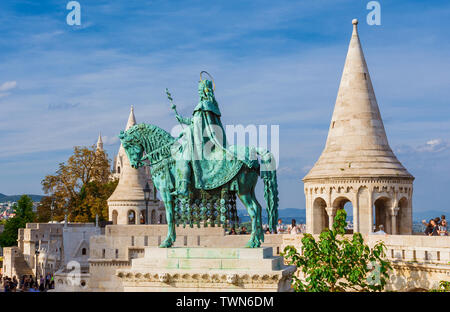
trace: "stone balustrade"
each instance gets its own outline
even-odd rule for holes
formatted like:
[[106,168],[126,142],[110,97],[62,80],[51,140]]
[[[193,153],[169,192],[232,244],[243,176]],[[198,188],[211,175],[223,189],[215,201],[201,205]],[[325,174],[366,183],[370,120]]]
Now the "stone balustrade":
[[[450,281],[450,237],[440,236],[394,235],[363,235],[364,240],[371,248],[379,241],[383,241],[386,247],[386,258],[391,261],[393,269],[390,273],[390,278],[385,290],[394,291],[425,291],[438,287],[440,280]],[[286,246],[291,245],[295,247],[301,254],[301,240],[304,235],[284,235],[280,250],[283,251]],[[351,240],[352,235],[344,235]],[[313,235],[317,240],[320,235]]]
[[[386,246],[386,256],[389,260],[394,261],[429,263],[450,264],[450,236],[436,236],[400,235],[363,235],[365,242],[372,247],[379,241],[383,241]],[[281,246],[281,251],[288,245],[292,245],[296,247],[300,250],[302,235],[290,235],[284,234]],[[347,238],[351,239],[352,235],[345,235]],[[318,240],[319,235],[312,235]]]

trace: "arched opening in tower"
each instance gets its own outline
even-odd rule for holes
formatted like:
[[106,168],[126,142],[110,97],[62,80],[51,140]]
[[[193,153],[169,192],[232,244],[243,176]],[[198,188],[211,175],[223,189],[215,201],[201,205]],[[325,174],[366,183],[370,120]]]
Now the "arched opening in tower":
[[135,211],[131,210],[129,210],[128,213],[128,224],[136,224],[136,215]]
[[391,199],[386,197],[382,197],[377,199],[374,203],[375,209],[375,215],[374,219],[375,223],[375,227],[374,231],[379,231],[380,229],[380,225],[382,225],[382,230],[388,234],[392,233],[391,217],[390,219],[389,209],[391,208],[392,204]]
[[322,232],[323,230],[328,228],[329,226],[328,216],[326,210],[326,201],[323,199],[319,197],[314,200],[313,209],[313,227],[312,231],[314,234],[318,234]]
[[340,196],[333,201],[333,208],[336,208],[335,212],[334,212],[336,216],[336,214],[339,209],[344,209],[346,213],[346,219],[347,223],[346,230],[346,234],[352,234],[353,232],[353,223],[354,225],[353,218],[353,204],[350,199],[344,196]]
[[140,224],[145,224],[146,217],[146,213],[145,210],[141,210],[140,213]]

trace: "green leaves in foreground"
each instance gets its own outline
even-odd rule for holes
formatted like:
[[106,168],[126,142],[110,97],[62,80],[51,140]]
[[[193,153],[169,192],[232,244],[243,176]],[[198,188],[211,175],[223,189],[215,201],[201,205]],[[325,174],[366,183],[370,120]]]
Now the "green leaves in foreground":
[[450,292],[450,281],[440,281],[439,286],[437,289],[433,289],[429,291],[431,292]]
[[324,230],[320,235],[318,241],[310,234],[305,234],[302,240],[301,254],[292,246],[287,246],[282,254],[289,263],[299,267],[305,278],[304,282],[294,275],[293,280],[294,291],[323,292],[356,291],[379,291],[383,290],[389,278],[388,271],[391,267],[389,262],[385,260],[385,244],[380,241],[372,248],[365,244],[362,235],[358,233],[354,233],[351,239],[344,237],[346,214],[345,210],[339,209],[335,218],[332,230]]

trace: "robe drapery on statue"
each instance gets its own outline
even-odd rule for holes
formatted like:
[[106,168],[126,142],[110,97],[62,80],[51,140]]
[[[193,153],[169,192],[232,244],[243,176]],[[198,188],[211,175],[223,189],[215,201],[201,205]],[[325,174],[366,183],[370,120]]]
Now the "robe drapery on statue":
[[244,163],[235,158],[231,151],[227,151],[227,144],[225,132],[220,119],[221,114],[217,103],[214,96],[213,85],[211,81],[206,79],[200,81],[198,90],[200,98],[198,105],[195,107],[192,118],[183,118],[177,115],[177,119],[181,122],[189,125],[189,127],[183,130],[184,133],[181,144],[183,153],[182,160],[177,162],[177,173],[182,177],[189,177],[190,173],[189,162],[192,168],[193,179],[195,183],[195,188],[207,190],[216,188],[228,182],[236,175]]

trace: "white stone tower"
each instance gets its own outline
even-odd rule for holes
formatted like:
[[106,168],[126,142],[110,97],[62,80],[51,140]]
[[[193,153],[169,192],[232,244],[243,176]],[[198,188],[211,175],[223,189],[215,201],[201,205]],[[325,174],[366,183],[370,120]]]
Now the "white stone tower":
[[[148,217],[149,223],[166,223],[164,205],[156,198],[156,190],[154,187],[147,168],[143,167],[136,169],[132,168],[125,151],[121,144],[114,164],[113,177],[119,179],[118,185],[113,193],[108,200],[109,212],[109,220],[116,224],[140,224],[145,223],[145,217],[146,207],[143,190],[148,182],[152,191],[148,205]],[[132,106],[125,130],[127,130],[136,124],[133,106]]]
[[319,159],[303,180],[306,202],[307,232],[312,233],[320,233],[323,229],[332,225],[337,209],[342,209],[347,202],[352,202],[354,231],[367,234],[378,228],[382,223],[386,232],[392,234],[412,234],[412,197],[414,177],[403,167],[392,151],[389,145],[359,38],[357,28],[358,21],[354,19],[353,24],[353,31],[325,147]]
[[102,139],[101,134],[100,132],[99,135],[96,147],[96,151],[104,151]]

